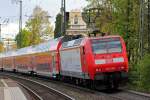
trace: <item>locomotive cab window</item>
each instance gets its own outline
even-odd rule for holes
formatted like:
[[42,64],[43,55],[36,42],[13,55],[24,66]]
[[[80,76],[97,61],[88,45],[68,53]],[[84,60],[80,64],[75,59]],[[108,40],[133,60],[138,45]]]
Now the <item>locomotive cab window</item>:
[[113,53],[118,53],[122,52],[122,48],[120,39],[118,38],[109,38],[105,39],[96,39],[92,40],[92,47],[93,53],[98,54]]

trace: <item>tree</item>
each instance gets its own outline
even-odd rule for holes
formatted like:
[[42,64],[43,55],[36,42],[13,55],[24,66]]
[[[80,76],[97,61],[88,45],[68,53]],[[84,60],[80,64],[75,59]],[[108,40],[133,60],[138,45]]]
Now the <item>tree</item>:
[[3,52],[4,51],[4,47],[2,42],[0,42],[0,52]]
[[142,60],[140,60],[140,61],[137,65],[137,69],[136,67],[137,71],[138,74],[137,75],[138,79],[136,83],[138,83],[135,85],[137,85],[139,89],[145,91],[150,92],[150,83],[149,85],[150,81],[150,77],[149,79],[150,73],[149,74],[150,70],[150,65],[149,61],[150,57],[150,54],[148,54],[144,56]]
[[11,48],[12,50],[16,50],[17,48],[17,44],[12,44]]
[[32,33],[31,36],[30,40],[31,38],[30,44],[33,45],[40,43],[45,36],[47,37],[48,35],[49,37],[52,36],[53,32],[53,29],[49,20],[49,16],[50,17],[47,11],[45,11],[41,8],[38,6],[36,6],[33,11],[32,17],[30,18],[29,19],[26,23],[26,28]]
[[61,36],[62,35],[61,32],[61,24],[62,16],[59,12],[56,17],[55,26],[54,34],[54,38],[57,38]]
[[28,46],[32,45],[31,44],[31,34],[32,36],[31,32],[26,29],[23,29],[22,32],[17,35],[15,40],[17,41],[17,46],[18,48],[22,48]]
[[91,8],[101,8],[100,17],[99,15],[95,22],[97,28],[99,28],[101,32],[112,34],[116,34],[121,35],[124,39],[127,45],[127,48],[129,56],[129,60],[134,63],[137,63],[137,61],[139,58],[138,54],[139,48],[139,35],[138,37],[139,31],[139,13],[140,9],[139,4],[140,6],[139,1],[135,0],[101,0],[103,1],[97,0],[87,0],[89,3],[87,7],[84,9]]
[[[61,28],[64,28],[68,29],[69,27],[69,12],[66,12],[66,14],[65,12],[66,18],[65,25],[66,23],[65,27],[63,27],[65,26],[61,27],[62,23],[62,15],[59,13],[57,14],[55,24],[54,37],[55,38],[57,38],[66,34],[62,32],[61,34]],[[63,22],[63,24],[64,24],[64,23]],[[62,29],[62,31],[63,31],[63,30]]]
[[[148,19],[149,19],[146,14],[148,13],[146,2],[147,4],[148,0],[144,0],[144,11],[143,13],[145,14],[144,19],[143,33],[141,33],[143,38],[143,50],[145,55],[141,60],[140,54],[140,50],[139,46],[141,39],[139,36],[140,24],[140,17],[141,19],[140,12],[140,0],[103,0],[103,3],[98,1],[102,1],[100,0],[87,0],[89,3],[90,4],[86,7],[100,7],[102,8],[101,15],[97,18],[96,25],[104,32],[109,32],[112,34],[117,34],[122,36],[126,42],[129,59],[130,71],[129,76],[130,82],[132,86],[135,89],[146,90],[146,92],[149,92],[150,90],[150,83],[149,85],[150,80],[149,75],[150,77],[150,62],[149,64],[150,55],[148,52],[148,31],[149,33],[148,26]],[[111,16],[111,20],[107,19]],[[97,4],[101,3],[100,4],[100,5]]]
[[[87,21],[86,21],[90,28],[95,29],[93,28],[98,29],[102,32],[107,33],[112,33],[113,29],[112,26],[113,28],[112,23],[112,16],[113,18],[112,13],[112,7],[111,3],[106,0],[101,0],[103,1],[97,0],[87,0],[89,3],[85,9],[84,10],[86,11],[85,14],[89,8],[90,12],[90,13],[89,15],[89,11],[87,15],[84,16],[88,16],[86,18]],[[90,21],[89,23],[89,19],[90,17]],[[99,11],[96,10],[100,9],[99,10]]]

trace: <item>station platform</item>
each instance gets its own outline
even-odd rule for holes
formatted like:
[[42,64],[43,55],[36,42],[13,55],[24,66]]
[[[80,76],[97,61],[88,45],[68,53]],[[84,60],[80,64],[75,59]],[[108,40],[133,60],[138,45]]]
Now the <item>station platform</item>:
[[26,90],[24,90],[21,86],[17,84],[18,83],[10,79],[0,78],[0,100],[31,100],[31,98],[29,94],[28,94]]

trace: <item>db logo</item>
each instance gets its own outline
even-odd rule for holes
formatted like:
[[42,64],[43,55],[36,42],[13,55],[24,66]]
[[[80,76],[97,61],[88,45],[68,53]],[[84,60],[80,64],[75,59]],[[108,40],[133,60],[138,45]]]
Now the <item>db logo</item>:
[[106,62],[108,63],[112,63],[114,61],[111,59],[107,59]]
[[107,58],[105,59],[109,59],[113,58],[109,55],[105,57]]

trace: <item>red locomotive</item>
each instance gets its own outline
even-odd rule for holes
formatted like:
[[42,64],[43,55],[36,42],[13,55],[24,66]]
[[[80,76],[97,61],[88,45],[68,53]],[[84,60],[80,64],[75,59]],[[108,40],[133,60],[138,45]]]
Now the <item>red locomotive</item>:
[[41,43],[41,44],[20,49],[16,51],[12,51],[5,53],[0,54],[0,68],[5,70],[9,70],[21,72],[28,73],[28,72],[33,73],[40,75],[48,76],[52,78],[56,78],[62,80],[68,80],[73,82],[77,84],[83,84],[92,86],[97,86],[102,83],[105,84],[109,88],[118,88],[120,81],[125,79],[126,77],[127,79],[128,67],[128,62],[125,43],[124,43],[123,39],[119,36],[106,36],[104,37],[90,38],[88,37],[71,40],[72,41],[63,42],[63,38],[62,38],[51,40],[45,43]]

